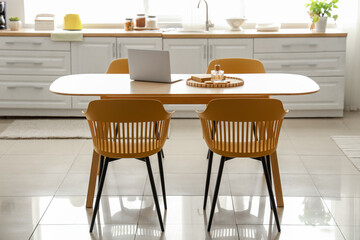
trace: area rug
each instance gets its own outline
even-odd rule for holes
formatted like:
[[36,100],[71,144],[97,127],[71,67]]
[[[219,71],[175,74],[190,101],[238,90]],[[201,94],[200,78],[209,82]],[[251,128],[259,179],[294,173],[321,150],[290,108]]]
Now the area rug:
[[91,138],[89,127],[87,121],[84,119],[32,119],[28,120],[16,120],[9,125],[0,135],[0,139],[87,139]]
[[357,168],[360,172],[360,136],[333,136],[332,138],[338,146],[344,153],[353,163]]

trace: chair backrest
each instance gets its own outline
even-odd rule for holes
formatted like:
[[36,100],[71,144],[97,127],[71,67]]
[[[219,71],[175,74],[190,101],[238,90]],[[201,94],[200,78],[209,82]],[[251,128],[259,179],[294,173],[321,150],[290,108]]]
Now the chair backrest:
[[125,58],[123,59],[116,59],[111,62],[109,66],[107,71],[105,72],[108,74],[128,74],[129,72],[128,61],[129,60]]
[[166,139],[170,120],[172,113],[168,113],[160,102],[156,100],[96,100],[89,103],[87,112],[84,112],[88,121],[93,141],[94,149],[97,153],[106,157],[117,158],[140,158],[149,156],[160,151],[164,144]]
[[226,58],[224,59],[215,59],[210,62],[206,73],[209,74],[212,72],[210,71],[215,69],[215,65],[219,64],[221,69],[222,71],[223,69],[225,74],[247,73],[266,73],[265,69],[263,65],[260,61],[254,59],[240,58]]
[[218,99],[210,101],[205,111],[201,113],[198,112],[201,122],[204,138],[210,150],[220,155],[230,157],[258,157],[268,155],[274,152],[276,149],[283,119],[286,113],[280,100],[272,99]]

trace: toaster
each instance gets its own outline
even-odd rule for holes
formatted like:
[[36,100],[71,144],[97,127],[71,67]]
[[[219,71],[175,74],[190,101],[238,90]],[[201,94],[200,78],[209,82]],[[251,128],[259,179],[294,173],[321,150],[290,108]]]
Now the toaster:
[[82,30],[82,26],[79,14],[66,14],[64,17],[64,22],[63,29],[66,30]]

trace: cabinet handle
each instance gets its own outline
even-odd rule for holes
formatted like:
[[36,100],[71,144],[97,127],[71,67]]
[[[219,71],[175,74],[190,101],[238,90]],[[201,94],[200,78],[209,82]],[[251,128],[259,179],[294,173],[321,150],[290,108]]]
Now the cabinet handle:
[[44,63],[42,62],[26,61],[8,61],[5,63],[9,65],[22,64],[28,64],[37,65],[41,65]]
[[315,64],[281,64],[281,67],[288,67],[286,68],[294,66],[299,67],[303,66],[306,67],[315,67],[318,65],[314,63]]
[[113,48],[113,57],[115,60],[116,56],[116,46],[113,42],[112,46]]
[[214,46],[210,45],[210,60],[212,60],[213,56],[213,47]]
[[121,58],[121,43],[119,43],[118,46],[118,58]]
[[206,45],[203,45],[203,50],[204,54],[203,58],[206,59],[207,55],[206,57],[207,54],[206,53],[207,48],[206,50]]
[[282,44],[282,46],[287,48],[293,46],[293,47],[298,46],[303,46],[316,47],[319,45],[315,43],[306,44],[308,43],[302,43],[304,44],[298,43],[300,44]]
[[44,89],[44,87],[31,85],[11,85],[6,87],[9,89],[24,88],[30,88],[40,90]]
[[41,42],[33,42],[29,41],[31,42],[16,41],[8,41],[4,43],[7,44],[27,44],[40,45],[43,43]]

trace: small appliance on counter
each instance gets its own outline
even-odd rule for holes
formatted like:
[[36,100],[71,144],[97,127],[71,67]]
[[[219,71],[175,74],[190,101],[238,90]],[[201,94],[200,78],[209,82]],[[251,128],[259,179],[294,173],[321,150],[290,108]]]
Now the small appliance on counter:
[[45,30],[43,31],[49,30],[53,30],[55,29],[54,18],[55,20],[55,15],[53,14],[37,14],[35,18],[35,30],[38,31]]
[[64,24],[63,29],[66,30],[82,30],[82,25],[79,14],[66,14],[64,18]]
[[6,12],[6,2],[0,1],[0,30],[2,30],[7,29]]

